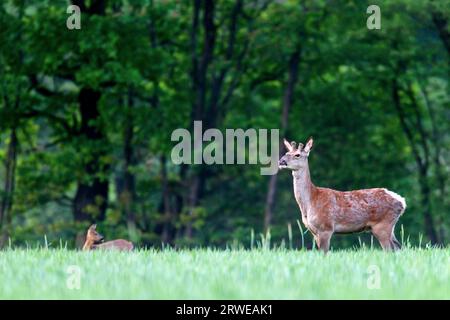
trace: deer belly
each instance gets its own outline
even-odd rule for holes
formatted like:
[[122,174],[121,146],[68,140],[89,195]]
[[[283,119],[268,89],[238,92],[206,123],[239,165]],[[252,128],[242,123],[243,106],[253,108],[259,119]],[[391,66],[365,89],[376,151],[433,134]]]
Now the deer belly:
[[334,228],[334,232],[338,234],[344,234],[353,233],[362,232],[370,230],[370,226],[365,225],[363,224],[353,225],[349,225],[335,224]]
[[348,211],[334,217],[334,233],[348,233],[361,232],[370,229],[368,225],[369,217],[367,213],[363,211],[356,212],[354,211]]

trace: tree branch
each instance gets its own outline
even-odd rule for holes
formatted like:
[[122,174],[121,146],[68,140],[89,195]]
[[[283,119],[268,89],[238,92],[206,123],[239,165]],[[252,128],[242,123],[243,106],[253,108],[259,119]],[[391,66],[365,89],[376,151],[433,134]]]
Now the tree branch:
[[47,111],[41,110],[32,109],[28,111],[20,113],[19,117],[23,119],[37,117],[41,117],[46,118],[60,125],[64,128],[67,133],[72,134],[76,134],[77,132],[67,121],[66,119],[59,117],[53,113]]

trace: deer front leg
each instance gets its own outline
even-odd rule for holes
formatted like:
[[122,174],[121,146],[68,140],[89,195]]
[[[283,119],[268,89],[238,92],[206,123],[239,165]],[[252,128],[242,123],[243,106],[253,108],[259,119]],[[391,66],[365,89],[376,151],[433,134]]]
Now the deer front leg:
[[319,249],[321,250],[326,254],[329,250],[331,235],[332,237],[333,232],[329,231],[324,231],[322,232],[318,232],[318,233],[315,237],[316,242]]

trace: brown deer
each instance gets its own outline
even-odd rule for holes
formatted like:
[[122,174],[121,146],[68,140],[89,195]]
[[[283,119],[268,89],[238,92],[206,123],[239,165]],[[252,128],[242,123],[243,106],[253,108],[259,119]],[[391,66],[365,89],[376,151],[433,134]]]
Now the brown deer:
[[103,242],[105,237],[96,231],[96,224],[94,224],[89,227],[87,234],[85,244],[84,242],[83,250],[87,251],[90,250],[111,250],[130,251],[133,249],[133,245],[131,242],[121,239],[114,240],[106,242]]
[[402,248],[394,234],[394,227],[399,218],[404,212],[406,208],[405,199],[397,194],[384,188],[364,189],[344,192],[315,186],[311,181],[308,163],[308,157],[313,145],[313,139],[309,138],[305,146],[300,143],[297,148],[295,142],[290,143],[284,139],[284,144],[287,149],[286,153],[279,161],[279,169],[292,169],[294,192],[295,198],[300,209],[303,223],[313,235],[318,247],[326,253],[329,249],[331,235],[336,234],[343,234],[366,231],[370,231],[378,240],[384,250],[396,250]]

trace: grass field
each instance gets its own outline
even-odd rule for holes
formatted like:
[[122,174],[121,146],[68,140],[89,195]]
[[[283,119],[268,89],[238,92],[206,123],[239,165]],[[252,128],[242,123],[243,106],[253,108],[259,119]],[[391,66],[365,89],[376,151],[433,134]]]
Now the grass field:
[[[326,257],[318,251],[272,250],[214,250],[202,249],[186,251],[162,250],[146,250],[129,253],[111,252],[84,252],[54,249],[42,250],[12,250],[0,251],[0,299],[203,299],[450,299],[450,249],[407,249],[394,253],[366,249],[330,252]],[[78,273],[80,288],[76,290]]]

